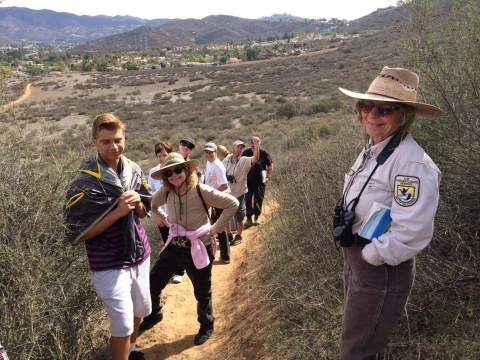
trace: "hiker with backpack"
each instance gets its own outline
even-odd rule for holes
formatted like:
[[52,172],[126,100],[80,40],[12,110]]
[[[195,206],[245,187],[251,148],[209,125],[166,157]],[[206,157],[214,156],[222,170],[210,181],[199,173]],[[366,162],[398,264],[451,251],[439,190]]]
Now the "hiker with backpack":
[[[197,303],[197,312],[200,329],[194,339],[195,345],[200,345],[209,339],[214,329],[214,320],[212,302],[211,276],[216,244],[214,235],[222,230],[238,208],[238,201],[232,196],[214,189],[207,185],[198,183],[198,177],[195,170],[199,165],[199,160],[185,160],[182,155],[174,152],[168,154],[162,167],[157,171],[151,174],[152,178],[163,180],[162,186],[154,195],[152,201],[152,213],[157,223],[168,223],[170,228],[168,240],[150,272],[150,289],[152,304],[152,313],[144,318],[140,329],[145,330],[152,327],[163,318],[163,306],[161,300],[161,293],[179,266],[183,266],[193,285]],[[210,207],[223,209],[223,213],[212,226],[210,222],[209,211]],[[161,208],[166,203],[168,216]]]

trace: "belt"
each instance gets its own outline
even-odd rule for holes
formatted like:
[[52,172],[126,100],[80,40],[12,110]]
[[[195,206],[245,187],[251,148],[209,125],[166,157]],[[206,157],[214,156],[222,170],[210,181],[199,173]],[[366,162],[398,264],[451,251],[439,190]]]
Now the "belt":
[[371,240],[361,237],[357,234],[354,234],[353,237],[353,242],[352,246],[362,246],[362,247],[372,242],[371,241]]

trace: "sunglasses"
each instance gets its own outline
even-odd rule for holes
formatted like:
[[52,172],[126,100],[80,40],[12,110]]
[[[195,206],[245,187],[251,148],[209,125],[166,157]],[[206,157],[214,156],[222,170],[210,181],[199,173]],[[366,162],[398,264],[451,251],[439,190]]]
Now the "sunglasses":
[[388,116],[392,114],[394,110],[399,108],[399,106],[382,104],[383,105],[377,105],[373,102],[369,101],[362,101],[361,104],[361,111],[367,114],[371,113],[375,108],[377,109],[377,113],[381,116]]
[[171,177],[174,173],[177,174],[181,174],[183,172],[184,168],[185,167],[176,167],[172,169],[168,169],[164,171],[165,176],[167,177]]
[[195,147],[191,144],[187,142],[180,142],[180,145],[186,147],[191,150],[195,149],[193,148]]

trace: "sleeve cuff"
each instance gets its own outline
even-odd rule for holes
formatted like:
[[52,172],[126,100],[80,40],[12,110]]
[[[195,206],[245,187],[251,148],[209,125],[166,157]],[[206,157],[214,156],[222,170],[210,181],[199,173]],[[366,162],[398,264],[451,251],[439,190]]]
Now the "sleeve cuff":
[[362,254],[365,260],[369,263],[374,266],[379,266],[384,264],[385,263],[384,259],[380,256],[374,244],[370,243],[365,246],[362,251]]

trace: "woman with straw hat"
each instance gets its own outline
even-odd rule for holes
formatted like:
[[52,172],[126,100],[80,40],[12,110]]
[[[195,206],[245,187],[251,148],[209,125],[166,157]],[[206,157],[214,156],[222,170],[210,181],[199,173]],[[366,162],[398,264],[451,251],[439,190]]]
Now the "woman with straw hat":
[[[212,307],[211,273],[215,250],[215,244],[214,235],[222,230],[238,208],[238,201],[233,197],[203,184],[198,184],[198,178],[195,171],[199,164],[199,160],[185,160],[182,155],[173,152],[168,154],[162,167],[157,171],[151,174],[152,178],[162,180],[162,187],[156,191],[152,199],[152,212],[157,223],[168,223],[170,228],[168,239],[150,273],[150,289],[152,301],[152,313],[144,319],[144,325],[141,329],[148,329],[160,321],[158,315],[162,313],[161,293],[177,269],[182,266],[191,280],[194,288],[194,292],[197,302],[197,312],[200,329],[194,340],[195,345],[203,344],[210,337],[213,332],[214,319]],[[210,224],[208,210],[211,207],[224,209],[222,214],[214,224]],[[168,216],[161,208],[166,203]]]
[[[340,341],[340,359],[384,359],[386,346],[393,330],[403,311],[413,284],[415,269],[415,256],[429,244],[433,235],[434,219],[438,204],[441,173],[432,160],[407,132],[415,118],[440,118],[443,114],[442,110],[434,106],[416,101],[419,79],[418,75],[406,69],[384,67],[379,75],[371,84],[366,93],[358,93],[340,88],[341,92],[356,99],[355,108],[357,112],[355,122],[365,129],[367,140],[365,147],[346,176],[343,195],[336,209],[337,220],[334,236],[344,248],[344,278],[345,296],[344,313]],[[390,210],[384,210],[388,225],[384,228],[372,226],[364,220],[382,207]]]

